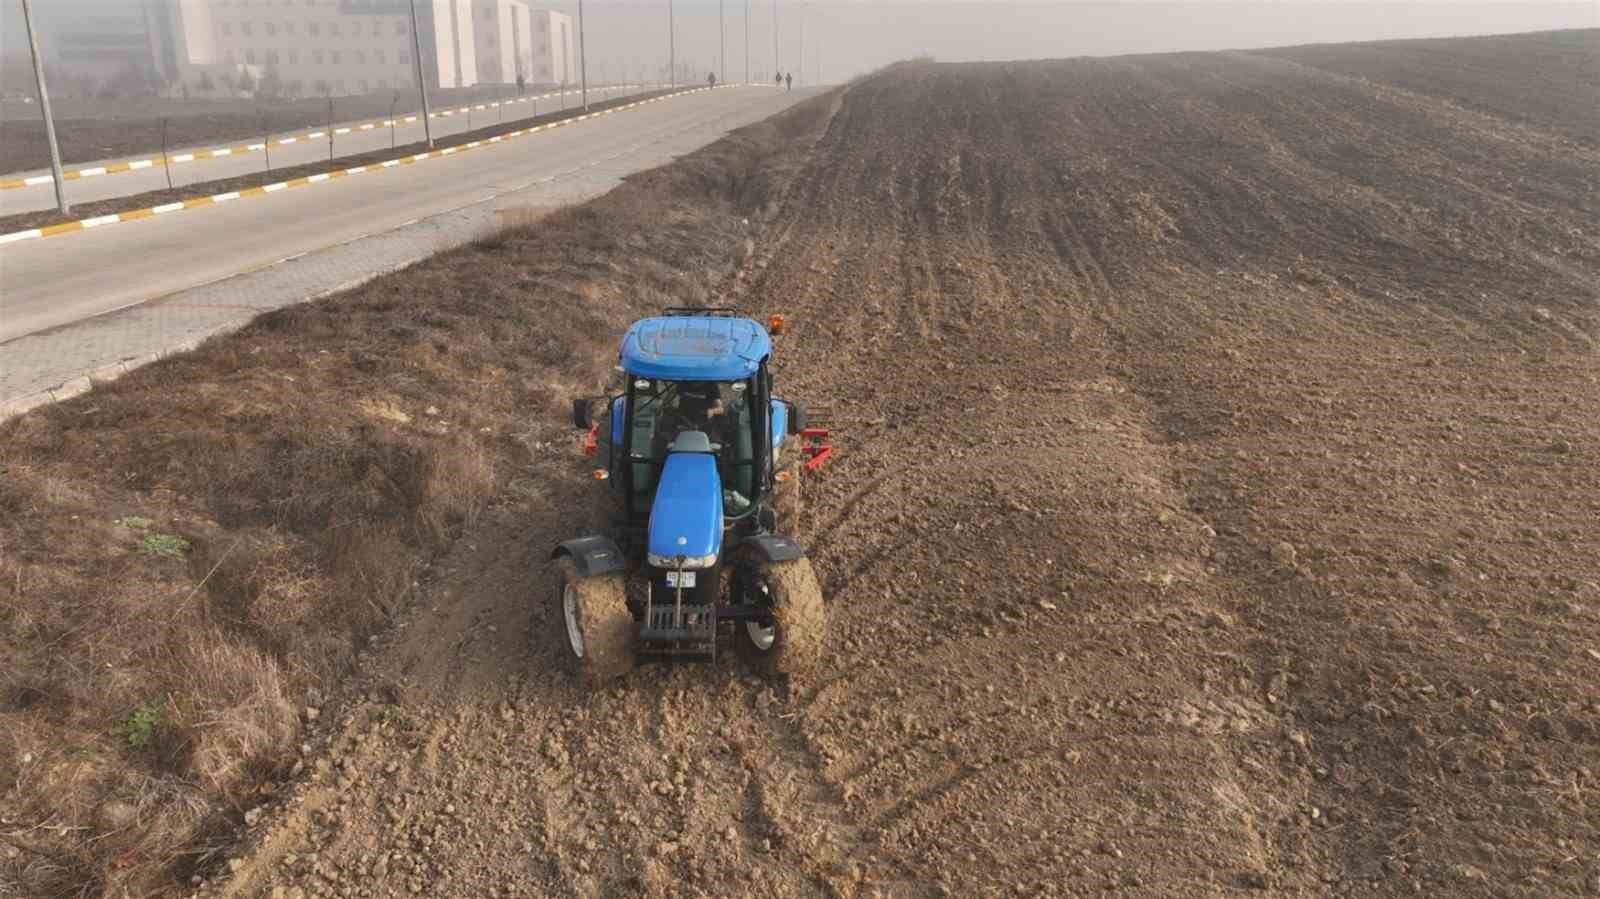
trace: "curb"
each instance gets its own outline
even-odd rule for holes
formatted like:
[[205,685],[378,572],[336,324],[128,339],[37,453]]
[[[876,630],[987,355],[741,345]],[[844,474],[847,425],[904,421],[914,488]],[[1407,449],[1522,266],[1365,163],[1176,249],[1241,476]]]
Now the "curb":
[[[233,146],[189,151],[169,155],[164,159],[155,157],[64,171],[62,180],[71,181],[162,166],[229,157],[265,150],[269,143],[264,141]],[[481,104],[469,105],[431,113],[429,119],[446,118],[476,110],[487,110],[561,96],[561,92],[555,92]],[[414,115],[334,127],[331,132],[335,135],[369,131],[418,121],[420,116]],[[49,184],[54,180],[48,173],[25,178],[0,180],[0,190],[10,190]],[[271,145],[284,146],[328,136],[330,130],[324,129],[271,140]],[[600,90],[627,90],[646,87],[639,84],[611,85]]]
[[395,167],[458,154],[515,138],[564,127],[580,122],[679,97],[714,90],[708,87],[699,87],[573,117],[549,124],[531,127],[466,143],[458,146],[395,158],[376,163],[329,171],[284,181],[151,207],[137,209],[0,235],[0,246],[21,241],[46,238],[79,232],[114,224],[216,205],[237,200],[264,196],[284,190],[307,186],[349,176],[382,171]]

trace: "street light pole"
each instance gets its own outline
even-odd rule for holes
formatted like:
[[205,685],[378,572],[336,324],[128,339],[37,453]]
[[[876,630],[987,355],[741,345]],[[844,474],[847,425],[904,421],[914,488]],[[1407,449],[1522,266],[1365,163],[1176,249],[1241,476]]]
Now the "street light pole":
[[773,19],[772,24],[773,30],[774,52],[774,61],[775,71],[781,76],[782,70],[779,39],[778,22],[778,0],[773,0],[772,4],[773,10]]
[[745,0],[744,23],[744,40],[745,74],[744,82],[748,86],[750,82],[750,54],[749,37],[750,5],[749,0]]
[[588,111],[587,90],[586,65],[583,2],[579,0],[578,4],[579,16],[581,98],[584,110]]
[[669,14],[669,86],[675,86],[676,80],[675,57],[675,33],[673,4],[672,0],[668,0]]
[[719,54],[718,77],[721,82],[726,83],[725,58],[726,41],[724,12],[725,8],[725,0],[719,0]]
[[21,4],[30,45],[37,87],[51,158],[53,182],[59,213],[63,215],[69,214],[70,208],[64,192],[64,179],[51,108],[49,102],[37,37],[32,24],[29,0],[22,0]]
[[431,118],[430,114],[420,46],[420,34],[417,21],[416,0],[410,0],[411,31],[413,40],[414,67],[421,99],[422,109],[421,115],[424,127],[427,146],[431,150],[434,146],[431,134]]

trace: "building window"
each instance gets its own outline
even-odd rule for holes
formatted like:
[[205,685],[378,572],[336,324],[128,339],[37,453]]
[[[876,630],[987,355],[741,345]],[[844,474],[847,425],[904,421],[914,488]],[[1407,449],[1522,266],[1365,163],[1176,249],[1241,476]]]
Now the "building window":
[[268,50],[265,55],[266,63],[269,65],[275,65],[279,63],[279,55],[277,51],[273,50]]
[[352,60],[354,64],[360,65],[365,63],[364,53],[357,51],[352,51],[351,54]]
[[245,55],[245,62],[252,65],[256,63],[256,57],[253,50],[246,50]]
[[307,23],[307,33],[310,35],[315,36],[319,34],[319,24],[315,21],[311,21]]
[[368,93],[368,83],[366,79],[360,79],[356,82],[358,93]]
[[398,55],[398,60],[401,65],[409,65],[411,61],[409,51],[401,50]]
[[372,22],[372,36],[377,37],[381,36],[381,22]]
[[290,65],[297,65],[299,62],[298,51],[296,50],[292,49],[287,52],[287,58]]
[[231,24],[227,22],[223,22],[219,24],[220,33],[225,36],[231,35]]
[[329,62],[333,65],[338,65],[340,62],[340,53],[336,50],[331,50],[329,53]]
[[403,36],[408,35],[407,24],[402,22],[396,22],[394,27],[396,36]]
[[312,62],[317,65],[323,64],[324,60],[324,53],[320,50],[314,50],[312,53]]
[[252,34],[252,26],[250,22],[240,22],[240,28],[241,34],[248,36]]
[[337,22],[330,22],[328,28],[330,36],[338,36],[339,32],[339,26]]
[[283,26],[286,35],[293,35],[295,32],[295,27],[293,22],[285,22]]
[[379,50],[374,50],[374,60],[376,63],[381,65],[386,63],[385,55],[383,51]]
[[268,22],[263,23],[264,33],[269,36],[274,36],[276,33],[276,25],[268,20]]

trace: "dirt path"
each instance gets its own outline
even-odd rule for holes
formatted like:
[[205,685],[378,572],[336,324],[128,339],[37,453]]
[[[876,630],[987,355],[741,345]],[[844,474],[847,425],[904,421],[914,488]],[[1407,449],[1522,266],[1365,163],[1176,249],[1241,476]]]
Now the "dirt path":
[[424,586],[422,606],[371,658],[329,745],[310,748],[307,779],[217,896],[839,896],[1389,894],[1546,896],[1600,890],[1600,822],[1587,795],[1600,764],[1600,518],[1596,195],[1585,189],[1600,157],[1539,132],[1266,57],[1182,57],[1005,65],[898,67],[853,86],[753,257],[726,284],[726,299],[795,322],[777,349],[782,393],[830,407],[840,458],[809,486],[807,540],[829,599],[836,641],[828,675],[811,684],[766,684],[738,666],[646,668],[592,699],[552,672],[553,641],[540,627],[548,548],[575,526],[587,486],[567,435],[551,423],[549,469],[572,472],[486,514]]

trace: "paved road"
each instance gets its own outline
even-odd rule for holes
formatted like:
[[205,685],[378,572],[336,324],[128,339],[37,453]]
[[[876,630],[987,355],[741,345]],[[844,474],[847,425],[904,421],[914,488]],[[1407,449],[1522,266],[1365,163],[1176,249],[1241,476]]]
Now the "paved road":
[[234,327],[261,311],[299,301],[470,240],[494,224],[496,209],[555,206],[582,201],[609,190],[628,174],[660,165],[814,94],[811,90],[780,93],[765,88],[731,88],[685,96],[459,155],[256,198],[63,236],[0,246],[0,403],[37,394],[90,371],[180,348],[208,334]]
[[[221,157],[140,169],[66,181],[67,199],[72,204],[117,198],[167,188],[167,171],[171,173],[173,187],[257,173],[266,170],[267,155],[259,150]],[[333,151],[336,156],[350,156],[423,140],[425,136],[421,120],[395,125],[392,142],[389,128],[335,134]],[[53,184],[48,181],[17,189],[0,190],[0,216],[55,208]],[[329,156],[329,142],[324,138],[270,146],[270,161],[273,169],[326,161]],[[499,122],[502,110],[490,109],[433,118],[432,135],[437,139]],[[505,107],[502,113],[511,120],[577,106],[578,93],[568,90],[563,101],[559,94]],[[169,151],[169,158],[218,147],[237,147],[260,142],[260,136],[230,142],[224,141]],[[613,99],[642,91],[634,88],[590,88],[590,102]],[[64,165],[67,170],[91,169],[126,159]],[[49,169],[6,174],[5,179],[49,176]],[[160,152],[133,157],[137,159],[159,159]],[[336,128],[364,124],[364,120],[336,124]]]

